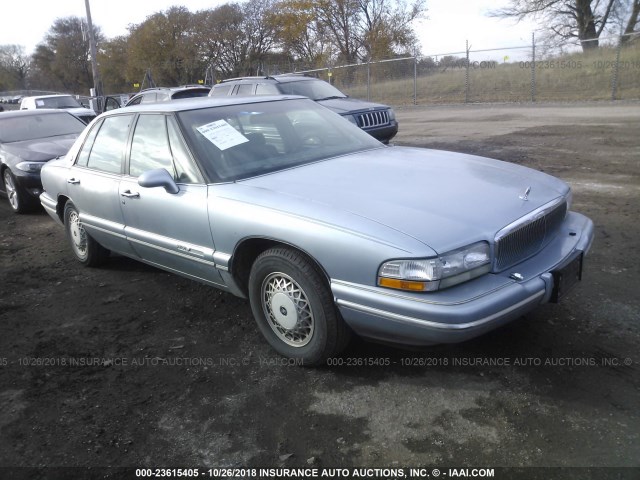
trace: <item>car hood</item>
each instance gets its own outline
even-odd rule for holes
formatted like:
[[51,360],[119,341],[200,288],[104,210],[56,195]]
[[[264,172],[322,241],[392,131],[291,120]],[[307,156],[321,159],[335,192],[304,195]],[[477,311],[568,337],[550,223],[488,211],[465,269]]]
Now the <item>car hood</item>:
[[[441,253],[481,240],[491,241],[500,229],[548,202],[568,193],[569,187],[562,181],[546,174],[510,163],[469,155],[443,151],[398,147],[387,147],[353,154],[238,182],[238,193],[247,200],[267,207],[284,209],[294,214],[308,215],[310,205],[315,204],[321,221],[333,224],[341,228],[352,229],[351,225],[345,224],[350,217],[361,229],[365,218],[369,231],[364,233],[379,237],[386,235],[380,229],[390,229],[408,236]],[[520,199],[530,187],[527,200]]]
[[17,142],[13,142],[8,144],[4,144],[2,148],[8,153],[25,161],[31,161],[35,162],[42,161],[47,161],[60,156],[64,156],[73,144],[79,134],[71,134],[61,136]]
[[388,109],[388,106],[376,103],[359,100],[347,97],[345,98],[322,100],[317,102],[339,114],[351,112],[369,111],[372,110]]

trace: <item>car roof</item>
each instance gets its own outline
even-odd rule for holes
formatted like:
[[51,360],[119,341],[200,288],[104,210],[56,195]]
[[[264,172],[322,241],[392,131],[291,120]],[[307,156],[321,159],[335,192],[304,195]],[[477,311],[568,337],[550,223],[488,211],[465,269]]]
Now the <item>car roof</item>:
[[195,90],[199,89],[204,90],[210,90],[212,87],[205,85],[183,85],[185,86],[169,87],[152,87],[143,89],[135,94],[136,95],[147,92],[154,91],[171,91],[169,92],[182,91]]
[[184,111],[202,109],[212,107],[261,103],[296,99],[309,100],[307,97],[293,95],[275,95],[271,96],[233,97],[199,97],[174,100],[170,102],[162,102],[134,105],[112,110],[101,115],[111,115],[120,113],[135,112],[158,112],[163,113]]
[[8,118],[24,116],[37,116],[59,113],[70,115],[76,118],[76,117],[67,111],[62,109],[38,109],[34,110],[12,110],[8,111],[0,112],[0,118]]
[[70,94],[52,94],[48,95],[41,95],[35,96],[23,97],[23,99],[41,99],[46,98],[65,97],[74,97],[75,99],[74,95]]
[[296,81],[305,81],[322,80],[315,77],[304,75],[306,74],[280,74],[282,75],[268,76],[250,76],[240,77],[223,80],[217,85],[219,85],[236,81],[247,81],[266,80],[270,80],[274,81],[278,83],[286,83]]

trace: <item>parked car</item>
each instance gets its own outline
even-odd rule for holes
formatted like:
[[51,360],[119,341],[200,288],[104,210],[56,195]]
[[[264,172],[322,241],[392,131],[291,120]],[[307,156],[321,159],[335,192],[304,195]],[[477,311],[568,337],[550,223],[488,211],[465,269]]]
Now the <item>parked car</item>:
[[235,96],[270,95],[282,94],[306,96],[344,117],[383,143],[387,143],[397,134],[398,124],[393,109],[388,106],[349,97],[332,85],[322,80],[312,77],[295,74],[261,77],[244,77],[225,80],[214,86],[209,95],[213,97]]
[[583,259],[593,240],[593,224],[586,216],[570,211],[572,195],[569,186],[559,179],[522,166],[476,156],[425,149],[385,146],[344,118],[306,98],[278,96],[187,100],[132,107],[105,113],[84,132],[65,157],[44,166],[42,204],[53,219],[64,226],[74,255],[83,265],[98,266],[113,251],[249,299],[259,329],[273,348],[283,355],[311,364],[321,363],[344,348],[351,332],[374,339],[417,345],[464,341],[502,325],[547,302],[560,300],[581,278]]
[[71,95],[45,95],[43,96],[34,96],[22,98],[20,105],[20,110],[51,109],[61,109],[65,110],[79,118],[86,124],[90,123],[96,116],[94,111],[84,107]]
[[57,110],[36,110],[18,111],[0,113],[0,175],[3,180],[0,192],[7,197],[13,210],[20,214],[38,205],[38,197],[42,191],[40,172],[43,165],[49,160],[65,155],[75,140],[86,125],[70,113]]
[[211,87],[206,86],[186,85],[185,86],[175,87],[161,87],[145,89],[129,99],[125,106],[129,106],[148,103],[153,103],[187,98],[202,97],[207,97]]

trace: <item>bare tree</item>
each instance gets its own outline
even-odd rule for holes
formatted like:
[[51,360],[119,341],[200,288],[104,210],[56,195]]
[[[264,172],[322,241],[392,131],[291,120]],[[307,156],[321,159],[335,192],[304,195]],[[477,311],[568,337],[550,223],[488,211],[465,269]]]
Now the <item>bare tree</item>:
[[0,90],[19,89],[25,89],[30,68],[30,58],[24,52],[24,47],[17,45],[2,45],[0,48]]
[[609,23],[613,14],[620,6],[621,0],[510,0],[510,4],[505,8],[492,12],[491,16],[515,18],[519,20],[530,17],[540,21],[547,28],[550,35],[565,40],[574,38],[579,40],[584,51],[599,47],[599,38]]
[[637,30],[640,26],[640,0],[632,0],[629,10],[629,15],[626,23],[626,27],[624,31],[625,36],[622,38],[622,42],[625,43],[631,41],[631,34],[637,33]]

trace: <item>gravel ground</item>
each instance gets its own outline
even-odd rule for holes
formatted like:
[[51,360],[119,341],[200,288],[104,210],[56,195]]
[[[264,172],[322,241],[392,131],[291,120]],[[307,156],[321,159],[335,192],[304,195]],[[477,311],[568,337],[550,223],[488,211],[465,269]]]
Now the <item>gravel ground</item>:
[[[338,365],[312,369],[296,367],[274,354],[258,334],[247,302],[119,256],[100,269],[84,269],[73,261],[62,230],[43,212],[21,216],[13,215],[4,199],[0,204],[0,466],[163,467],[413,467],[417,466],[486,467],[637,467],[633,469],[595,471],[563,470],[560,478],[640,478],[640,306],[639,291],[640,105],[603,103],[585,105],[416,107],[399,109],[400,133],[394,142],[484,155],[529,166],[566,179],[575,189],[574,209],[592,217],[596,226],[595,244],[585,263],[584,282],[560,305],[545,305],[506,327],[464,344],[408,350],[354,340]],[[20,471],[8,468],[0,473],[2,478]]]

